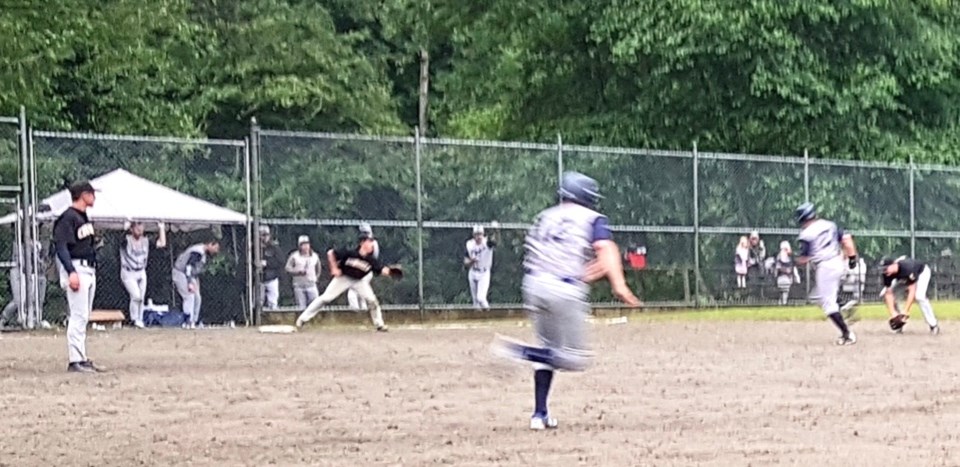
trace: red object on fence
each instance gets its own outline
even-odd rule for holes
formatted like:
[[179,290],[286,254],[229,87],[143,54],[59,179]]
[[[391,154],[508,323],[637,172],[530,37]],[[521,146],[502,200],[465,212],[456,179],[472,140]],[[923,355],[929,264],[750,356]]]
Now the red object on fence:
[[647,252],[645,247],[638,247],[627,252],[627,259],[629,264],[632,269],[636,270],[640,270],[645,269],[647,261],[646,258],[646,254]]

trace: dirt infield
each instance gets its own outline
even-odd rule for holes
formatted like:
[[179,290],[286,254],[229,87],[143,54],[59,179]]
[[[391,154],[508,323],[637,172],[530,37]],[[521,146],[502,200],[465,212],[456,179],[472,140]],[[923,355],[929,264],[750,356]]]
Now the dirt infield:
[[508,465],[960,465],[960,333],[947,322],[942,336],[928,337],[921,322],[912,323],[902,337],[887,333],[882,322],[859,322],[860,344],[839,349],[831,344],[834,332],[827,323],[661,322],[593,327],[592,338],[599,353],[594,367],[582,374],[562,374],[556,379],[551,409],[562,425],[553,432],[526,431],[532,401],[532,382],[528,368],[491,358],[487,347],[495,332],[528,339],[530,329],[512,327],[466,330],[395,330],[388,334],[349,330],[317,330],[291,335],[259,334],[252,330],[146,331],[123,330],[92,334],[89,345],[93,357],[112,371],[99,375],[65,374],[63,335],[3,335],[0,346],[0,465]]

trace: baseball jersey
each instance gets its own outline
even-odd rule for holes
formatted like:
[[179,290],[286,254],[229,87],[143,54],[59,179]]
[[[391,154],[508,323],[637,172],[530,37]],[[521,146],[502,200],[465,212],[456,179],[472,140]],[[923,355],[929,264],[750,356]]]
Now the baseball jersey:
[[908,285],[916,283],[920,274],[923,272],[926,267],[925,263],[912,259],[907,258],[896,262],[899,264],[898,273],[891,275],[883,274],[884,286],[889,287],[892,285],[894,280],[896,280],[900,283],[904,283]]
[[71,274],[75,269],[71,260],[84,260],[92,263],[96,262],[95,232],[93,225],[89,220],[87,214],[70,206],[55,222],[53,235],[58,258],[66,271]]
[[180,272],[184,273],[188,278],[192,279],[198,277],[202,272],[207,260],[205,248],[205,244],[201,243],[189,247],[178,256],[174,263],[173,269]]
[[303,255],[298,249],[289,255],[287,262],[285,266],[286,271],[292,275],[292,282],[295,287],[306,287],[316,285],[320,273],[322,268],[320,259],[316,252],[311,251],[308,255]]
[[473,239],[468,240],[466,244],[466,257],[475,260],[471,267],[472,270],[483,272],[488,271],[492,268],[493,256],[493,252],[496,245],[495,241],[483,237],[479,244]]
[[130,235],[125,235],[122,241],[120,251],[120,264],[123,269],[131,271],[137,271],[144,270],[147,266],[150,245],[150,241],[146,236],[142,236],[138,239]]
[[607,218],[593,210],[575,203],[562,203],[541,212],[527,234],[525,241],[524,269],[526,274],[551,274],[565,281],[577,281],[584,276],[586,264],[595,257],[593,243],[597,241],[613,239],[609,228]]
[[843,236],[843,232],[835,223],[821,219],[817,219],[801,230],[798,238],[800,246],[799,252],[799,256],[804,257],[809,257],[814,264],[841,258],[841,240]]
[[373,254],[366,256],[362,256],[357,249],[342,249],[334,251],[334,255],[337,261],[337,264],[343,275],[356,279],[361,279],[371,272],[375,275],[380,275],[382,271],[383,266]]
[[776,276],[787,276],[794,277],[795,265],[794,258],[788,254],[784,253],[782,254],[778,254],[776,258]]

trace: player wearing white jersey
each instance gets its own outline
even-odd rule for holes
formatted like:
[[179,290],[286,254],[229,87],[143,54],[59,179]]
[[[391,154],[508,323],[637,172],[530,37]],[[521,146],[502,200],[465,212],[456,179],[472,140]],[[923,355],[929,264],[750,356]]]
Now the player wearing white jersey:
[[525,242],[524,275],[522,286],[524,305],[530,315],[542,346],[531,346],[498,337],[492,349],[498,354],[534,363],[535,407],[529,426],[535,430],[557,427],[557,421],[548,414],[547,401],[555,370],[583,371],[588,363],[588,352],[585,340],[585,321],[591,311],[588,301],[590,283],[605,277],[609,280],[614,294],[630,306],[638,306],[639,302],[626,285],[618,246],[613,241],[606,217],[595,211],[594,207],[600,198],[596,181],[580,173],[570,172],[564,174],[559,192],[560,203],[541,212],[527,234]]
[[818,218],[814,204],[804,203],[795,210],[795,219],[801,229],[798,239],[800,246],[797,262],[800,266],[811,262],[815,268],[816,288],[814,297],[819,303],[827,316],[841,332],[841,336],[836,340],[837,345],[851,345],[856,343],[857,337],[848,327],[840,311],[840,307],[837,300],[842,280],[849,265],[854,268],[858,263],[856,247],[851,236],[843,232],[835,223]]
[[158,237],[154,243],[145,234],[145,227],[142,222],[130,221],[125,223],[126,233],[122,239],[119,252],[121,281],[129,296],[129,318],[135,327],[144,328],[143,315],[143,308],[147,286],[147,268],[151,243],[158,249],[165,248],[166,244],[165,224],[161,222],[157,224],[158,232]]
[[473,238],[466,242],[464,265],[469,268],[468,279],[471,292],[473,307],[477,309],[489,310],[489,303],[487,299],[490,283],[494,250],[496,246],[496,238],[495,233],[488,238],[484,234],[484,228],[477,224],[473,229]]

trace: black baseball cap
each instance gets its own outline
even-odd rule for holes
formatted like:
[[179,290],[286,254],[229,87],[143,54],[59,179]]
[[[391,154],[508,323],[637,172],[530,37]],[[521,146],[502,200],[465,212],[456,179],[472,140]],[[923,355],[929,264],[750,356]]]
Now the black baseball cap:
[[358,241],[361,242],[368,240],[372,240],[374,239],[374,235],[370,232],[361,232],[358,238]]
[[81,182],[76,182],[69,187],[69,191],[73,200],[79,199],[82,194],[87,193],[93,193],[101,191],[96,189],[91,185],[89,181],[79,181]]

